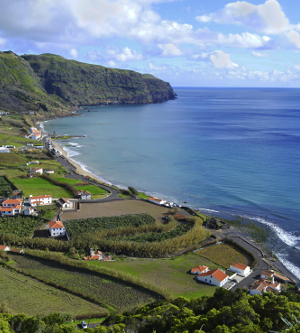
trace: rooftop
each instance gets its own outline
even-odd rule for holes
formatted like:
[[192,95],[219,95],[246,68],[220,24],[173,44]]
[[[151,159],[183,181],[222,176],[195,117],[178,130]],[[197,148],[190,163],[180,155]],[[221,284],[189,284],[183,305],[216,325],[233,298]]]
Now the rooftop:
[[51,229],[58,228],[64,228],[64,226],[62,222],[60,221],[52,221],[54,222],[49,222],[49,225]]

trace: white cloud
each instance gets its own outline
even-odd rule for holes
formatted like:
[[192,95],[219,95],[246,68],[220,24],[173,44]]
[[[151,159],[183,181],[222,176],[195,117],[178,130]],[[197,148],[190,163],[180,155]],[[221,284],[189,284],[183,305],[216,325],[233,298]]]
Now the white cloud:
[[223,51],[218,50],[214,52],[216,53],[209,56],[209,58],[211,62],[215,68],[231,68],[238,67],[238,65],[232,62],[229,55],[223,52]]
[[294,30],[290,30],[292,31],[287,32],[285,36],[286,36],[287,39],[292,45],[298,47],[296,48],[300,48],[300,36],[298,32]]
[[1,38],[0,39],[0,44],[1,46],[5,44],[6,42],[6,40]]
[[70,53],[71,57],[73,58],[77,58],[78,56],[78,51],[76,49],[72,48],[69,53]]
[[264,53],[253,51],[252,54],[257,57],[270,57],[270,55],[266,53]]
[[113,50],[110,50],[107,52],[109,56],[113,57],[116,60],[122,62],[129,61],[142,60],[143,58],[142,54],[139,54],[134,50],[129,49],[131,48],[125,47],[120,54]]
[[197,20],[201,22],[206,22],[213,21],[218,23],[235,24],[242,25],[262,33],[269,34],[277,34],[285,32],[290,29],[290,24],[278,1],[274,0],[268,0],[263,4],[257,6],[245,1],[239,1],[227,4],[224,8],[217,12],[206,15],[196,17]]
[[116,63],[113,61],[108,61],[108,65],[111,67],[116,67]]
[[163,51],[162,54],[164,56],[178,56],[182,55],[182,53],[174,44],[170,44],[170,43],[168,44],[158,44],[159,48]]
[[245,32],[246,33],[238,34],[231,34],[227,35],[227,36],[220,33],[218,36],[218,40],[217,40],[219,44],[238,47],[247,48],[257,48],[266,47],[270,46],[271,48],[272,40],[267,36],[262,36],[262,37],[256,34]]
[[154,65],[151,61],[148,60],[148,67],[150,71],[163,71],[167,69],[166,66],[158,66]]

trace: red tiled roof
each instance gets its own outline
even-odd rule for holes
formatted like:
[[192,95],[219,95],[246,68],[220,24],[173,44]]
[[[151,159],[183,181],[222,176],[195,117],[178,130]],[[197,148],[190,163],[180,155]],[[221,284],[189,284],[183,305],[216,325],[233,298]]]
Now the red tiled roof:
[[251,289],[253,290],[255,289],[261,292],[263,291],[265,287],[269,287],[276,288],[280,285],[278,283],[274,283],[274,285],[271,281],[263,279],[262,277],[261,279],[256,282],[252,287]]
[[209,267],[205,266],[201,266],[199,265],[195,267],[191,270],[191,272],[195,272],[200,271],[201,273],[207,269]]
[[175,219],[184,220],[187,218],[182,214],[177,214],[173,215],[174,220]]
[[290,281],[290,279],[286,277],[276,273],[274,273],[274,276],[282,280],[286,281]]
[[262,272],[261,275],[266,275],[264,276],[272,277],[274,274],[274,272],[269,270],[266,270]]
[[211,270],[205,273],[200,274],[199,276],[206,276],[211,275],[215,277],[218,281],[223,281],[227,276],[226,274],[219,269],[215,269],[217,270]]
[[18,205],[22,203],[22,200],[20,199],[9,199],[5,200],[2,204],[14,204]]
[[249,266],[239,263],[234,264],[236,265],[232,265],[233,267],[243,270],[244,270]]
[[28,199],[32,200],[33,198],[33,200],[38,199],[47,198],[51,198],[51,195],[45,195],[41,196],[33,196]]
[[64,228],[64,226],[62,222],[60,221],[52,221],[54,222],[49,222],[49,225],[51,229],[58,228]]
[[92,256],[91,256],[89,260],[98,260],[99,258],[99,256],[98,255],[94,255]]
[[8,211],[12,211],[16,208],[14,207],[2,207],[4,208],[0,208],[1,213],[2,212]]
[[161,199],[150,197],[149,197],[149,200],[158,201],[159,201],[159,202],[163,200]]
[[0,250],[6,250],[4,249],[8,246],[2,245],[0,245]]

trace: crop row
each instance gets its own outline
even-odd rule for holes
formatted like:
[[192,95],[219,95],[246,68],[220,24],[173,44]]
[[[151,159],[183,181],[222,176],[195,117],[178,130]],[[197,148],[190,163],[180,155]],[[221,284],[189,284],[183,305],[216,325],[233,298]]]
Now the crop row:
[[40,225],[43,223],[41,220],[35,217],[26,217],[22,216],[18,215],[20,216],[10,217],[0,217],[0,234],[11,234],[22,237],[27,237],[33,234],[34,230]]

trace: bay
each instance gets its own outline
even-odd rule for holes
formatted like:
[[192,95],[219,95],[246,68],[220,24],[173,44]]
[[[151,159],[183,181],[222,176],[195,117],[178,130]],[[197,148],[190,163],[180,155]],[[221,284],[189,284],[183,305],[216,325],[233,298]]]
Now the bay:
[[178,99],[160,104],[138,105],[118,105],[83,107],[81,117],[57,119],[43,123],[47,132],[74,135],[87,135],[87,138],[74,138],[60,143],[77,147],[65,147],[71,158],[102,179],[122,187],[132,186],[140,190],[181,204],[185,202],[190,206],[207,212],[232,216],[242,216],[252,218],[261,223],[269,225],[276,234],[272,249],[288,269],[296,276],[300,277],[300,227],[299,223],[300,209],[300,168],[300,89],[264,88],[175,88]]

